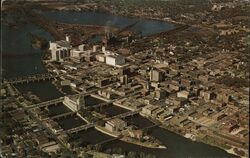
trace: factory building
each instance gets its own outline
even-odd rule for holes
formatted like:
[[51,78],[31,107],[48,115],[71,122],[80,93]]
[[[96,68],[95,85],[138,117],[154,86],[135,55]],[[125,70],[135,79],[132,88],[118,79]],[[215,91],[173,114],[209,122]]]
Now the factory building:
[[75,58],[81,57],[85,50],[84,49],[85,45],[83,44],[81,45],[79,45],[78,48],[75,48],[70,51],[70,56],[73,57],[77,57]]
[[125,58],[123,56],[119,55],[107,55],[106,58],[106,64],[113,66],[118,66],[118,67],[125,64]]
[[49,49],[51,52],[51,58],[52,56],[51,60],[54,61],[63,62],[65,59],[66,58],[70,56],[70,50],[72,47],[70,44],[70,40],[69,36],[66,35],[66,40],[63,40],[54,42],[50,42]]

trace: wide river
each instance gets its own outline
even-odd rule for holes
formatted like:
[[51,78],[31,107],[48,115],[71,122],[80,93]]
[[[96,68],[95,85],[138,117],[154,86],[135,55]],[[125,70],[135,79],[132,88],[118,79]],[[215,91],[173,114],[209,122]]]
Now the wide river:
[[[39,35],[49,40],[53,40],[50,34],[44,30],[28,22],[23,23],[18,23],[16,28],[10,28],[2,24],[2,52],[3,57],[2,68],[3,76],[7,78],[38,73],[42,73],[46,71],[43,66],[41,61],[42,53],[39,49],[34,49],[31,45],[30,40],[27,36],[28,32]],[[178,158],[187,157],[191,158],[195,157],[200,158],[222,158],[235,157],[218,148],[202,143],[194,142],[178,135],[161,128],[154,128],[151,134],[162,141],[167,147],[167,149],[149,149],[119,141],[112,142],[111,144],[106,144],[106,146],[111,148],[120,147],[125,150],[139,152],[141,151],[151,153],[161,158]],[[137,21],[139,22],[131,30],[141,32],[145,36],[168,30],[175,27],[171,24],[157,21],[126,17],[112,15],[103,13],[77,12],[61,12],[41,11],[40,13],[49,19],[61,22],[70,23],[90,24],[99,25],[111,25],[122,28]],[[63,95],[49,82],[43,82],[39,83],[34,83],[26,85],[22,85],[18,86],[20,91],[31,91],[40,97],[43,101],[55,98]],[[14,21],[19,17],[17,16],[8,15],[7,17],[3,17]],[[92,136],[95,140],[95,135]]]

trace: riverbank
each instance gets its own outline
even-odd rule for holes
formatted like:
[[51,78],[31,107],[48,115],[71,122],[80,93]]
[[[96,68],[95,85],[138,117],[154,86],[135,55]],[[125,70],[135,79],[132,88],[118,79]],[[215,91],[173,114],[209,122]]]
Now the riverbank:
[[[234,152],[233,148],[227,149],[229,148],[224,148],[218,145],[219,144],[210,143],[212,142],[208,143],[206,140],[206,142],[201,139],[200,139],[196,137],[195,136],[195,140],[194,141],[193,137],[187,138],[189,137],[184,137],[186,136],[182,134],[177,132],[178,131],[172,130],[173,129],[166,127],[168,126],[161,125],[160,127],[164,129],[172,132],[186,138],[187,139],[197,142],[199,142],[210,145],[216,147],[217,147],[225,151],[230,154],[232,154],[236,156],[241,156],[239,155],[235,152]],[[246,157],[241,157],[244,158]]]
[[[87,151],[89,152],[85,152],[91,155],[93,155],[93,158],[105,158],[115,156],[120,156],[115,154],[114,155],[112,154],[113,155],[101,152],[93,151]],[[84,157],[84,154],[81,155]]]
[[41,37],[31,33],[30,31],[27,35],[31,42],[32,47],[36,49],[40,49],[43,50],[47,49],[48,45],[48,41],[45,39]]
[[[26,5],[19,8],[18,8],[19,10],[27,8],[26,9],[25,14],[29,17],[31,21],[46,30],[50,32],[55,39],[58,40],[63,38],[63,32],[65,35],[65,30],[72,36],[73,42],[73,45],[78,45],[74,43],[78,41],[78,44],[83,41],[88,39],[96,34],[97,35],[103,35],[104,33],[105,27],[109,27],[108,28],[111,34],[117,32],[117,28],[116,27],[109,24],[110,23],[103,24],[104,28],[102,28],[102,26],[94,25],[96,26],[90,25],[68,24],[67,23],[57,22],[51,21],[40,15],[39,16],[39,11],[43,11],[48,12],[63,12],[84,13],[88,13],[86,12],[95,13],[106,14],[114,16],[119,16],[125,18],[131,18],[139,20],[137,21],[144,20],[148,20],[157,22],[161,22],[169,24],[171,24],[173,28],[177,28],[181,27],[186,24],[171,20],[167,19],[169,18],[163,18],[165,19],[160,18],[144,16],[133,15],[127,14],[119,14],[119,12],[115,14],[109,10],[100,10],[102,9],[93,10],[84,8],[79,10],[70,10],[66,9],[68,4],[63,8],[65,9],[57,9],[56,5],[53,7],[36,3],[26,2]],[[71,32],[76,32],[76,28],[78,29],[77,33],[83,35],[81,34],[86,34],[87,36],[84,40],[79,36],[75,36],[77,34],[71,34]],[[35,8],[39,8],[38,12],[33,12],[35,11],[31,10]],[[17,6],[13,7],[8,8],[10,9],[15,10]],[[134,33],[130,31],[128,34]],[[166,31],[162,31],[159,33],[163,33]],[[99,31],[101,27],[101,29],[101,33],[100,31]],[[7,10],[4,11],[8,11],[8,9]],[[33,4],[34,6],[31,5]],[[81,39],[80,41],[78,40]]]
[[[236,156],[240,156],[240,155],[233,151],[234,152],[232,153],[232,150],[228,149],[230,148],[226,148],[229,147],[224,144],[222,145],[217,144],[219,143],[214,143],[211,141],[204,141],[207,139],[200,138],[198,137],[189,133],[188,134],[188,135],[186,134],[188,133],[181,133],[176,130],[174,130],[163,124],[157,120],[153,119],[149,117],[148,117],[142,113],[140,113],[140,115],[146,118],[152,122],[154,122],[156,124],[160,124],[159,127],[172,132],[186,138],[187,139],[188,139],[195,142],[199,142],[210,145],[216,147],[217,147],[227,152],[227,153],[235,155]],[[191,135],[189,136],[188,136],[189,134]]]
[[232,154],[236,156],[241,156],[237,154],[233,149],[233,148],[230,149],[222,147],[222,146],[215,143],[210,142],[212,141],[207,142],[209,141],[203,141],[205,140],[194,136],[188,137],[186,136],[186,132],[185,134],[179,133],[179,132],[168,127],[164,125],[157,120],[155,120],[151,118],[148,117],[142,113],[139,113],[141,116],[149,120],[155,124],[160,124],[159,127],[174,133],[180,135],[180,136],[195,142],[199,142],[210,145],[216,147],[217,147],[225,151],[230,154]]
[[113,137],[116,138],[117,138],[122,141],[133,144],[147,148],[156,149],[166,149],[166,146],[158,144],[158,143],[147,142],[146,140],[146,142],[142,142],[138,140],[130,138],[131,137],[124,136],[122,135],[118,132],[114,133],[116,132],[112,132],[108,131],[105,127],[97,126],[95,126],[95,129],[103,133]]
[[[231,148],[226,150],[227,152],[234,155],[238,155],[235,151],[233,147]],[[239,156],[242,158],[249,158],[246,156]]]
[[[122,10],[117,11],[115,12],[107,7],[103,6],[101,7],[96,3],[78,4],[79,3],[75,4],[70,2],[49,2],[43,1],[45,2],[38,2],[40,3],[34,2],[25,2],[26,7],[30,7],[37,8],[48,11],[64,11],[83,12],[88,12],[107,13],[113,15],[117,15],[125,17],[136,18],[144,19],[149,20],[153,20],[165,22],[170,23],[174,25],[180,25],[185,24],[181,22],[170,18],[172,17],[170,16],[163,17],[165,18],[155,16],[155,17],[150,16],[137,13],[123,12],[121,12]],[[10,9],[16,6],[4,6],[3,9],[4,10]]]
[[163,145],[161,145],[157,143],[145,142],[141,142],[138,140],[133,139],[128,137],[122,137],[120,140],[125,142],[133,144],[144,147],[154,149],[167,149],[167,147]]
[[121,136],[120,133],[116,132],[118,133],[112,132],[111,132],[105,128],[100,126],[97,126],[96,124],[95,129],[97,130],[112,137],[113,137],[117,138]]

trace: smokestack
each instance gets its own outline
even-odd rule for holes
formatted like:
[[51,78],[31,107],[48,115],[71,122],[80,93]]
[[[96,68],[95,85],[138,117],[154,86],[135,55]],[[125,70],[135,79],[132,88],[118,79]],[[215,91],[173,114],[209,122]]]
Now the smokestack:
[[106,46],[102,46],[102,52],[105,53],[106,52],[105,47]]
[[108,41],[110,38],[110,29],[109,22],[108,22],[105,27],[105,37]]
[[71,42],[70,36],[66,34],[66,40],[67,42]]
[[93,52],[96,52],[96,45],[94,45],[93,48]]
[[108,41],[110,37],[110,31],[111,21],[107,21],[106,24],[105,28],[104,29],[105,33],[105,37]]

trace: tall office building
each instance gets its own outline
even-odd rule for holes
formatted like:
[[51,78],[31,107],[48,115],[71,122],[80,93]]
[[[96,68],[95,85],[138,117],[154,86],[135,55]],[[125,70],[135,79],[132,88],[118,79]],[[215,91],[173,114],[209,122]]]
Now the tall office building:
[[159,82],[163,81],[164,77],[164,72],[163,72],[159,70],[151,70],[150,73],[150,81],[157,82]]

